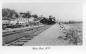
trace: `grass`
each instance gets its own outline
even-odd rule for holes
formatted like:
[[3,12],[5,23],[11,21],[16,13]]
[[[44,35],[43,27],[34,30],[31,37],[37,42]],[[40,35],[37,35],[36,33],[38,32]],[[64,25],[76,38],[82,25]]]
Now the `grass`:
[[[65,41],[68,41],[68,44],[75,45],[82,45],[82,23],[79,23],[75,24],[67,24],[65,25],[64,23],[65,28],[66,28],[63,32],[64,36],[59,36],[58,38]],[[68,27],[67,28],[67,26],[68,26]]]

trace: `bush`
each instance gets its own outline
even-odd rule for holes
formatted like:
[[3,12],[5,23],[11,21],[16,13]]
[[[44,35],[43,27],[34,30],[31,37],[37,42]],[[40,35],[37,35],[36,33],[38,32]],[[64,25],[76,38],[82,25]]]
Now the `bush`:
[[66,40],[70,43],[69,44],[77,45],[81,45],[82,43],[82,34],[79,30],[75,29],[71,29],[67,30],[65,33],[64,32],[65,36],[59,36],[58,38],[65,40]]

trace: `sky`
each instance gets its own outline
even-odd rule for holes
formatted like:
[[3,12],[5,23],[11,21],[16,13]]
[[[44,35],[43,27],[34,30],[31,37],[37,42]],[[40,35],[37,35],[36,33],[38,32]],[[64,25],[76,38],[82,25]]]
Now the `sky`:
[[41,15],[45,16],[46,17],[50,16],[48,15],[56,16],[54,17],[58,20],[65,21],[73,20],[77,21],[81,21],[82,19],[82,4],[80,3],[4,3],[2,6],[2,8],[8,8],[13,9],[18,12],[23,12],[30,11],[31,14],[36,14],[40,16]]

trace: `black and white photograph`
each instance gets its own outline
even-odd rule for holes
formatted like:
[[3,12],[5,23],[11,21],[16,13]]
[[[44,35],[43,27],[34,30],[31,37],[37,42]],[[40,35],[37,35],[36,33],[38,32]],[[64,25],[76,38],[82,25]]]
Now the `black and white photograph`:
[[83,44],[83,28],[82,11],[82,4],[77,2],[72,3],[70,2],[71,3],[66,2],[68,3],[61,2],[57,3],[34,3],[36,2],[32,3],[20,3],[16,2],[18,3],[3,3],[2,6],[2,46],[82,46]]

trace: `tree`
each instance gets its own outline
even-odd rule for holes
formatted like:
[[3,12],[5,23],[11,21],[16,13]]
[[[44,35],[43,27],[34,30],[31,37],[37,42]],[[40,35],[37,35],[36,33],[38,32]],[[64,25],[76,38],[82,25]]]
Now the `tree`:
[[14,18],[17,18],[18,17],[18,13],[14,10],[9,9],[7,8],[3,8],[2,11],[2,17],[4,18],[8,18],[12,19],[13,17],[13,15],[15,15]]
[[30,18],[31,16],[31,15],[29,11],[24,13],[22,12],[19,14],[22,15],[23,18]]
[[30,18],[31,16],[30,12],[26,12],[28,13],[25,13],[25,17]]
[[32,17],[37,18],[38,18],[38,15],[34,14],[36,15],[32,15]]

